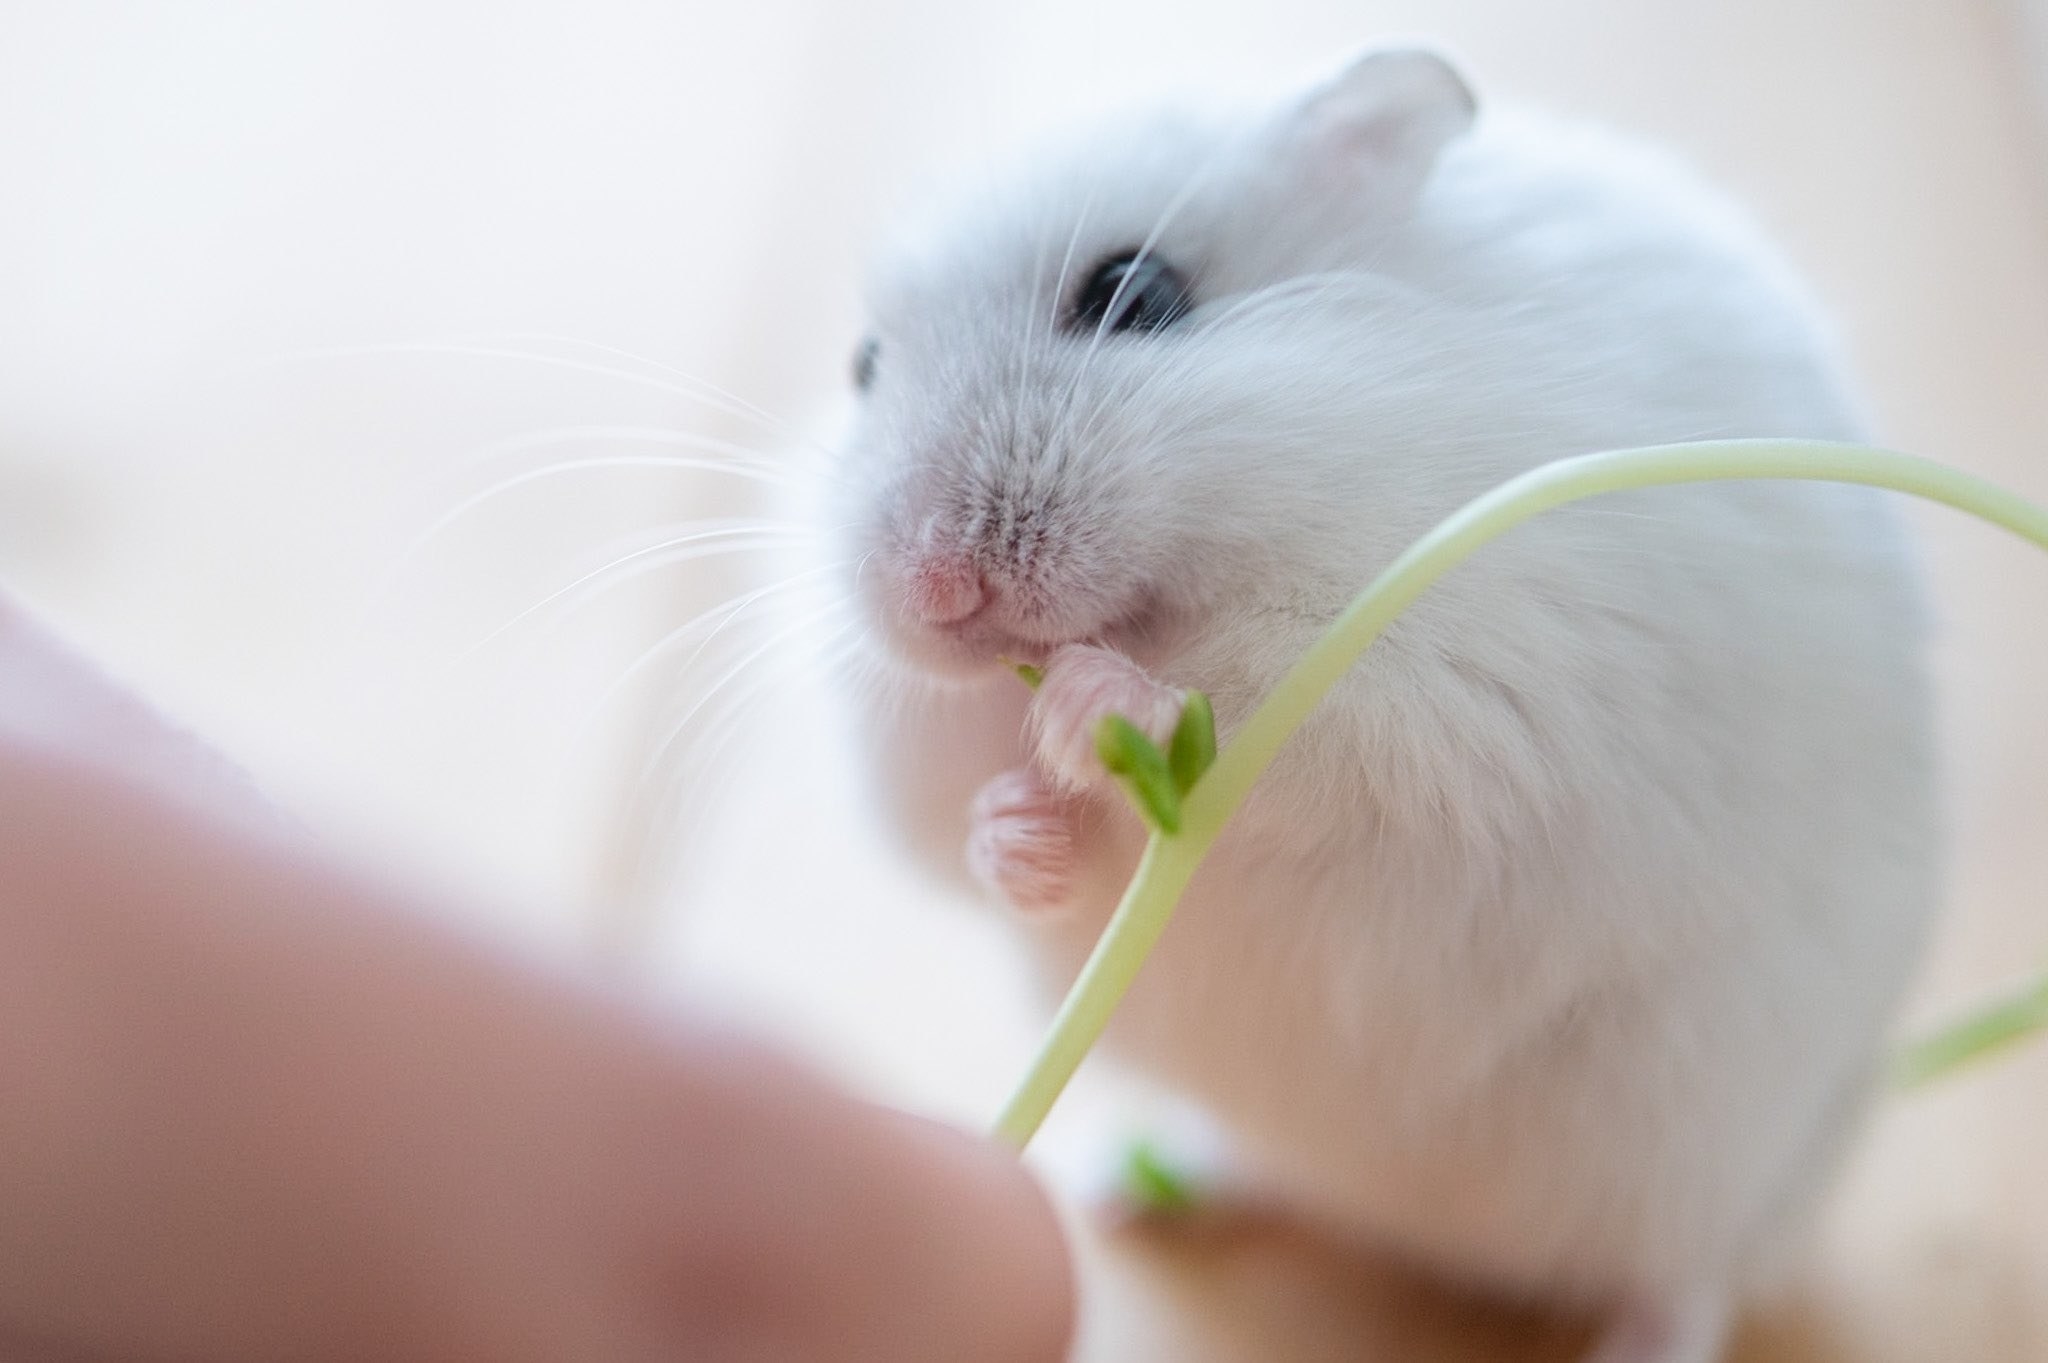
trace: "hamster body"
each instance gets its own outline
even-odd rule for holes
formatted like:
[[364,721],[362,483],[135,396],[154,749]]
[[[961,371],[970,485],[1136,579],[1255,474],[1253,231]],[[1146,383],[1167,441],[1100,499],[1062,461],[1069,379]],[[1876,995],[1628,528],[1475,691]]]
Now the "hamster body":
[[[1712,1358],[1732,1299],[1780,1257],[1871,1089],[1890,1019],[1937,903],[1941,851],[1921,602],[1910,549],[1881,494],[1833,485],[1739,483],[1613,496],[1547,514],[1490,546],[1427,593],[1352,670],[1278,759],[1222,839],[1110,1030],[1110,1046],[1211,1109],[1236,1138],[1251,1178],[1307,1216],[1488,1289],[1614,1312],[1603,1359]],[[1282,109],[1238,117],[1171,117],[1109,129],[915,233],[878,274],[858,412],[829,509],[860,568],[850,586],[896,676],[863,721],[877,784],[906,839],[935,867],[1007,900],[1053,991],[1069,983],[1132,871],[1144,834],[1094,763],[1085,735],[1107,709],[1167,725],[1184,686],[1212,696],[1223,740],[1366,580],[1446,513],[1523,469],[1588,450],[1718,436],[1860,437],[1863,426],[1828,338],[1799,285],[1739,213],[1659,156],[1603,134],[1526,115],[1477,113],[1462,78],[1427,52],[1376,52]],[[1001,664],[1004,656],[1047,664],[1035,698]]]

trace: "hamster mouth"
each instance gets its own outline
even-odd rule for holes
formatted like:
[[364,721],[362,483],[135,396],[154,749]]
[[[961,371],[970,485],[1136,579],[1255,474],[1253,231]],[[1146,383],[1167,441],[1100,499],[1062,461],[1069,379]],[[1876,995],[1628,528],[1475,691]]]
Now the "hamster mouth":
[[1074,629],[1049,620],[1041,630],[1034,622],[1018,625],[979,616],[943,627],[909,624],[885,612],[881,633],[891,652],[923,673],[964,681],[981,680],[1007,673],[1010,662],[1041,664],[1057,649],[1068,644],[1092,644],[1115,649],[1146,668],[1156,668],[1169,661],[1186,635],[1181,616],[1167,608],[1157,591],[1146,590],[1130,606],[1105,622]]

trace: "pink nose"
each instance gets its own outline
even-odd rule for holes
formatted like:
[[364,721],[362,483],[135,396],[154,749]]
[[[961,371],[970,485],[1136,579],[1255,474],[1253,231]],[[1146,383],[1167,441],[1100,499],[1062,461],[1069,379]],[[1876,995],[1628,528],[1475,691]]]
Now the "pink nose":
[[955,624],[968,619],[981,609],[988,599],[987,583],[968,556],[955,553],[928,553],[918,557],[911,563],[905,586],[906,604],[910,614],[923,623],[935,626]]

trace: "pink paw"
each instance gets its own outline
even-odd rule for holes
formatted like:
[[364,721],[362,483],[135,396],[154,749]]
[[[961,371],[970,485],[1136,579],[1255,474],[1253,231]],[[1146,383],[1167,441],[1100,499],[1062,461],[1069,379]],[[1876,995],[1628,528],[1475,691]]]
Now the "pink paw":
[[1063,907],[1072,891],[1074,834],[1069,813],[1058,796],[1034,770],[1018,769],[999,774],[979,790],[971,805],[967,857],[970,870],[980,882],[1015,908],[1030,913]]
[[1132,661],[1113,650],[1090,645],[1066,645],[1052,653],[1029,714],[1039,763],[1057,787],[1073,791],[1100,789],[1109,778],[1096,752],[1096,731],[1104,716],[1121,714],[1163,747],[1170,739],[1186,699],[1185,691],[1156,682]]

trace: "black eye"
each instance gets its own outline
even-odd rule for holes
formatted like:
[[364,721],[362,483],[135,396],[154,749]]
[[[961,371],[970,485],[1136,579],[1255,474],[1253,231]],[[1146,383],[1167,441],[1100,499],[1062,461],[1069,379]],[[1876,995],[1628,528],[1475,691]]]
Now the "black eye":
[[1132,252],[1109,257],[1099,264],[1078,295],[1068,327],[1073,330],[1100,328],[1111,332],[1156,330],[1172,323],[1191,308],[1192,302],[1181,274],[1157,256]]
[[857,390],[865,392],[872,386],[875,376],[879,347],[878,339],[869,336],[861,342],[854,355],[852,366],[852,379]]

